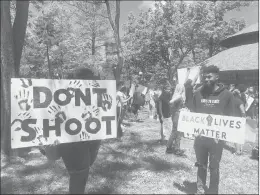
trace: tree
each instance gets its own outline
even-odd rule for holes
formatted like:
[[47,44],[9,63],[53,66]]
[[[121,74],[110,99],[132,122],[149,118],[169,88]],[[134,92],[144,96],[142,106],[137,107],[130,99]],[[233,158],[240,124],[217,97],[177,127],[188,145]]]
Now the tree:
[[17,77],[19,76],[20,62],[23,46],[28,16],[29,1],[25,1],[21,2],[16,0],[16,15],[12,28],[11,20],[10,5],[10,1],[1,1],[1,84],[1,130],[3,147],[4,151],[7,155],[11,155],[11,150],[10,139],[11,141],[10,132],[10,123],[11,110],[10,93],[11,78]]
[[[165,80],[165,78],[174,85],[173,78],[177,76],[176,72],[179,67],[194,65],[223,50],[218,43],[226,37],[233,34],[245,26],[244,20],[231,20],[227,22],[223,19],[224,14],[229,11],[234,9],[238,9],[243,6],[247,6],[249,2],[218,2],[198,1],[188,4],[183,1],[166,1],[166,3],[156,2],[155,9],[141,12],[138,18],[131,14],[128,16],[128,23],[124,25],[124,34],[123,41],[125,44],[126,61],[125,59],[126,66],[134,66],[135,70],[141,70],[155,75],[151,78]],[[240,29],[236,28],[240,25]]]
[[108,0],[105,0],[105,2],[107,9],[108,18],[111,26],[113,30],[113,34],[116,46],[116,51],[118,60],[117,65],[115,71],[115,78],[117,81],[120,80],[122,70],[124,61],[122,54],[123,53],[122,48],[121,41],[119,33],[119,29],[120,11],[120,0],[117,0],[115,1],[116,5],[115,16],[114,20],[113,20],[111,12],[110,4]]

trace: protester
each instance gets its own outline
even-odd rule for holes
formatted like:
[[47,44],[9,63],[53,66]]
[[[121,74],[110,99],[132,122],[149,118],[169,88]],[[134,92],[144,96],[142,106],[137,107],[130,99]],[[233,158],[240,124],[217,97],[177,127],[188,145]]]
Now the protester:
[[196,83],[200,75],[200,72],[198,72],[196,76],[192,79],[188,79],[190,72],[189,70],[187,73],[187,75],[184,83],[185,91],[185,95],[186,99],[185,101],[186,109],[187,107],[190,111],[192,109],[193,103],[193,96],[194,92],[198,86],[197,87]]
[[[245,109],[243,101],[242,102],[240,91],[237,89],[233,89],[234,101],[234,116],[241,117],[246,117]],[[240,144],[235,144],[235,152],[233,152],[237,155],[241,155],[242,153],[242,145]]]
[[[219,68],[213,65],[207,67],[203,67],[203,78],[204,76],[203,86],[199,90],[195,92],[194,96],[193,107],[193,111],[197,113],[201,113],[221,115],[232,116],[234,107],[234,98],[231,92],[224,88],[224,85],[218,84],[219,74]],[[224,143],[223,141],[198,135],[195,139],[194,143],[194,147],[197,161],[195,164],[198,168],[197,177],[197,194],[205,194],[206,185],[208,158],[209,158],[210,179],[209,188],[207,193],[218,194],[219,182],[219,165],[221,160]],[[209,100],[216,100],[214,101],[207,101]]]
[[[249,86],[245,93],[246,95],[247,104],[249,103],[252,103],[249,105],[247,105],[246,109],[246,115],[252,119],[255,119],[256,117],[256,106],[255,93],[254,87],[250,86],[250,88]],[[252,102],[247,101],[250,99],[252,99]]]
[[[170,102],[172,94],[172,89],[169,83],[168,83],[163,87],[162,92],[158,99],[157,106],[157,110],[161,126],[161,130],[160,132],[161,136],[161,140],[159,141],[164,141],[165,139],[165,137],[169,138],[172,127],[171,115],[169,102]],[[164,134],[165,131],[166,136]]]
[[185,103],[186,99],[185,94],[185,90],[184,85],[178,84],[175,89],[174,93],[171,100],[169,102],[172,108],[171,110],[172,124],[173,124],[171,134],[167,143],[166,153],[172,153],[176,155],[183,156],[183,155],[185,151],[180,149],[180,141],[183,134],[182,132],[177,131],[177,128],[180,110],[185,107]]
[[131,106],[131,110],[135,116],[135,120],[138,121],[138,111],[140,110],[141,106],[144,106],[145,102],[145,96],[140,92],[134,92],[133,97],[133,101]]
[[[94,162],[96,158],[101,144],[101,140],[94,140],[92,141],[86,141],[70,143],[64,143],[56,145],[52,145],[46,146],[44,151],[42,151],[48,158],[56,160],[57,159],[62,158],[66,168],[68,171],[70,179],[69,180],[69,194],[84,194],[85,188],[88,178],[90,168]],[[91,69],[83,68],[79,70],[74,74],[70,74],[68,78],[69,79],[92,80],[100,80],[100,76],[95,76]],[[56,155],[56,158],[51,156]]]
[[243,84],[239,84],[238,83],[237,88],[240,92],[242,102],[243,100],[244,106],[246,106],[247,102],[247,98],[245,93],[247,89],[245,85]]
[[123,134],[122,127],[122,123],[125,115],[126,107],[126,103],[132,98],[131,96],[127,98],[126,93],[126,87],[124,87],[123,82],[119,82],[117,86],[117,93],[116,97],[117,101],[117,134],[118,138],[121,138]]

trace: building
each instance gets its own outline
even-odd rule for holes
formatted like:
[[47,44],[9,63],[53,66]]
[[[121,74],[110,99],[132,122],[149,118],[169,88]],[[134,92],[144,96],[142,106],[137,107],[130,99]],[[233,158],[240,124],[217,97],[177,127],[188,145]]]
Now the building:
[[231,83],[235,84],[242,83],[250,85],[258,85],[259,77],[258,57],[259,51],[258,52],[259,36],[258,23],[252,25],[233,35],[228,37],[221,41],[220,45],[227,48],[227,49],[197,65],[202,66],[217,65],[220,69],[220,81],[227,84],[231,84]]

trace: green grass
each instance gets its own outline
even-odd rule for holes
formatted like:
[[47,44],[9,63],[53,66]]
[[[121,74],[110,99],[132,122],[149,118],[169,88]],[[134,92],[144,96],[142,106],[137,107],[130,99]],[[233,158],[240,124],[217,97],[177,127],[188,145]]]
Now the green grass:
[[[86,189],[86,193],[115,194],[119,193],[134,194],[147,193],[166,194],[187,194],[196,192],[196,167],[194,167],[195,157],[192,140],[182,139],[181,147],[186,149],[187,158],[178,157],[165,154],[165,145],[158,142],[160,136],[159,129],[159,122],[146,118],[147,113],[143,111],[140,116],[146,119],[142,122],[131,122],[127,121],[129,125],[126,129],[122,141],[112,140],[104,140],[97,159],[91,169],[88,182]],[[20,158],[12,158],[8,164],[2,154],[1,162],[1,192],[8,194],[19,194],[23,193],[28,194],[38,193],[55,194],[53,193],[63,194],[68,192],[68,174],[61,159],[53,164],[48,162],[45,157],[38,153],[33,154],[24,159]],[[220,174],[221,176],[219,194],[258,194],[258,161],[250,159],[252,145],[245,143],[243,156],[234,156],[229,150],[224,150],[221,163]]]

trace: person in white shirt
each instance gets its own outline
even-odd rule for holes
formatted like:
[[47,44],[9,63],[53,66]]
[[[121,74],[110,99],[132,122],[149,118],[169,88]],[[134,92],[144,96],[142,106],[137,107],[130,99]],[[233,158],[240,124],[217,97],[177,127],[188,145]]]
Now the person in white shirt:
[[120,138],[121,138],[123,134],[122,127],[122,121],[123,121],[126,109],[126,105],[128,101],[133,97],[131,96],[127,98],[126,93],[126,87],[124,87],[123,82],[119,82],[117,86],[117,92],[116,96],[117,104],[117,137]]

